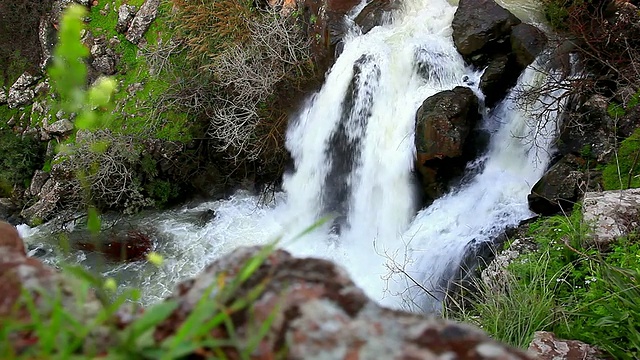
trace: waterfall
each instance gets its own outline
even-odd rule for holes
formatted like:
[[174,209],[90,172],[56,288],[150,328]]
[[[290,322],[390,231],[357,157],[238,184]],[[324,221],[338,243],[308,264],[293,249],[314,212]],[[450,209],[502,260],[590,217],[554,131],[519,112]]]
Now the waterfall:
[[[344,39],[344,49],[327,76],[322,89],[308,99],[302,110],[291,119],[286,144],[294,160],[294,170],[283,178],[283,191],[267,205],[261,205],[256,197],[243,190],[225,200],[215,201],[151,216],[139,221],[153,230],[161,239],[156,250],[168,258],[163,268],[151,270],[143,265],[125,265],[102,272],[109,275],[128,270],[131,284],[142,284],[146,301],[156,301],[169,293],[177,280],[195,275],[208,263],[238,246],[266,243],[280,237],[280,245],[296,255],[327,258],[346,268],[354,280],[369,296],[387,306],[415,311],[434,311],[442,297],[443,289],[459,267],[465,252],[492,240],[507,228],[530,216],[525,198],[548,164],[556,125],[554,121],[536,122],[537,104],[524,107],[511,96],[485,114],[482,125],[491,135],[489,149],[469,166],[464,181],[449,193],[419,212],[413,170],[415,156],[414,131],[416,110],[428,96],[459,86],[469,86],[482,100],[482,95],[477,87],[481,73],[466,66],[451,40],[451,23],[456,7],[444,0],[407,0],[401,13],[395,14],[393,24],[376,27],[364,36],[355,31]],[[522,74],[515,91],[544,82],[548,76],[530,67]],[[212,208],[218,213],[214,220],[204,225],[194,223],[193,214]],[[330,219],[303,236],[298,234],[325,217]],[[27,241],[36,244],[39,240],[32,233]]]

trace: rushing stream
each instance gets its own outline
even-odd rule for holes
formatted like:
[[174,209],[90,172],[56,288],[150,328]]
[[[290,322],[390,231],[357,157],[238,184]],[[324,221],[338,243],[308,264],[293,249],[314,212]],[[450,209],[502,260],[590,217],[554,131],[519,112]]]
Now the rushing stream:
[[[387,306],[422,311],[433,311],[439,304],[424,290],[441,299],[443,289],[459,267],[465,252],[492,240],[507,228],[530,216],[526,197],[548,163],[556,125],[554,121],[535,123],[536,103],[525,107],[508,98],[493,109],[485,110],[482,126],[491,136],[487,151],[470,165],[460,185],[425,209],[418,211],[417,190],[412,170],[415,156],[414,131],[416,110],[427,97],[456,86],[469,86],[482,99],[477,86],[481,74],[466,66],[453,45],[450,26],[456,7],[443,0],[407,0],[402,13],[396,15],[392,24],[375,28],[363,36],[354,31],[345,41],[344,49],[328,75],[322,89],[310,98],[300,113],[292,118],[287,137],[287,146],[295,162],[295,170],[284,178],[284,190],[264,205],[257,196],[241,190],[229,198],[135,218],[136,227],[151,231],[157,239],[156,251],[164,255],[166,264],[159,268],[140,263],[112,266],[97,263],[82,252],[60,256],[47,238],[46,226],[35,229],[19,227],[29,245],[48,250],[44,258],[53,264],[61,260],[82,262],[127,285],[142,286],[145,302],[153,302],[169,294],[177,281],[197,274],[208,263],[239,246],[261,244],[280,238],[280,245],[297,255],[328,258],[347,268],[353,279],[369,296]],[[521,77],[516,88],[521,89],[545,82],[547,75],[528,68]],[[216,210],[216,218],[205,223],[198,222],[198,215],[209,209]],[[325,217],[330,218],[302,237],[298,234]]]

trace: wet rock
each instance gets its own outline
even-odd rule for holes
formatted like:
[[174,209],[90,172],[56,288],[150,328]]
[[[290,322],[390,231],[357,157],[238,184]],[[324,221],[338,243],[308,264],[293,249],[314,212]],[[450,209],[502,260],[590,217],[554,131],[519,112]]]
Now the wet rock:
[[501,55],[490,60],[481,78],[480,87],[485,97],[485,106],[492,107],[508,93],[509,89],[516,85],[520,73],[522,69],[517,63],[514,57],[510,55]]
[[541,30],[529,24],[521,23],[512,28],[510,39],[511,43],[511,47],[516,60],[519,65],[524,68],[533,62],[538,55],[544,50],[547,42],[547,37]]
[[478,110],[478,99],[470,89],[465,87],[457,87],[452,90],[441,92],[425,100],[417,112],[415,144],[417,153],[417,168],[421,174],[421,178],[426,196],[430,199],[434,199],[441,195],[446,188],[447,182],[461,169],[472,156],[473,149],[469,149],[468,138],[480,117]]
[[125,33],[129,27],[136,14],[137,10],[136,6],[124,4],[118,8],[118,16],[116,28],[116,31],[120,33]]
[[62,119],[50,124],[45,124],[44,127],[45,131],[51,135],[57,136],[61,136],[66,135],[72,132],[74,128],[73,123],[67,119]]
[[206,225],[215,219],[217,215],[216,211],[212,209],[207,209],[209,210],[204,211],[197,217],[197,221],[196,221],[199,226],[204,226]]
[[160,0],[147,0],[141,7],[133,19],[129,28],[126,33],[126,39],[134,44],[138,44],[146,32],[157,15],[159,4],[160,6]]
[[572,360],[576,359],[585,360],[594,360],[603,359],[602,354],[597,348],[577,340],[568,340],[558,339],[553,333],[544,331],[539,331],[534,333],[534,338],[530,344],[528,350],[531,355],[536,359],[543,360]]
[[589,225],[592,229],[591,240],[601,246],[606,246],[618,238],[626,235],[639,229],[640,221],[640,189],[630,189],[626,190],[619,190],[599,192],[589,192],[585,194],[583,202],[583,216],[585,223]]
[[35,92],[30,87],[36,83],[39,77],[33,76],[25,72],[18,78],[14,84],[10,87],[7,99],[7,101],[9,108],[15,108],[29,103],[33,100],[35,96]]
[[572,154],[568,154],[555,164],[549,168],[539,181],[534,185],[532,190],[528,197],[529,208],[536,213],[544,215],[552,215],[561,211],[568,213],[572,211],[573,205],[581,198],[584,187],[585,180],[585,176],[582,170],[585,164],[584,160]]
[[452,26],[454,43],[458,51],[466,61],[477,66],[483,66],[495,53],[507,53],[510,46],[509,37],[511,33],[511,28],[521,23],[517,17],[492,0],[461,0],[454,16]]
[[[262,284],[264,288],[250,306],[236,313],[232,318],[234,332],[238,337],[238,348],[246,348],[256,324],[270,323],[268,331],[249,357],[269,359],[286,349],[287,359],[431,359],[440,358],[473,359],[528,359],[524,353],[500,344],[473,327],[443,320],[429,319],[420,315],[398,312],[382,308],[365,296],[348,277],[343,269],[328,261],[317,259],[297,259],[281,249],[267,255],[266,259],[233,295],[233,299],[242,299]],[[169,318],[156,328],[154,338],[156,342],[163,341],[176,332],[208,289],[215,287],[213,294],[217,294],[237,276],[247,261],[260,253],[261,247],[239,248],[210,265],[197,277],[180,284],[172,297],[179,305]],[[225,325],[211,330],[221,338],[228,336]],[[238,354],[234,348],[227,348],[226,357],[235,358]]]
[[379,1],[372,1],[368,3],[355,19],[355,23],[360,27],[363,34],[365,34],[370,31],[374,27],[389,23],[391,20],[391,13],[401,8],[400,7],[400,1],[396,0],[383,0]]
[[153,243],[150,236],[141,231],[136,230],[132,230],[122,234],[114,233],[109,235],[104,239],[95,239],[95,241],[85,242],[78,242],[73,244],[75,248],[87,251],[100,253],[108,260],[114,262],[126,262],[143,260],[153,247]]

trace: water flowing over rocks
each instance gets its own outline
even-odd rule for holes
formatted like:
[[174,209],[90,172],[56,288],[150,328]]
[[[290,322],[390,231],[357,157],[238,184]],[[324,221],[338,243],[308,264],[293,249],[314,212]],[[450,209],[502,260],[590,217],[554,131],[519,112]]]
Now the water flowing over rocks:
[[569,213],[582,194],[585,189],[586,177],[581,169],[586,164],[583,160],[571,154],[568,154],[550,168],[532,188],[531,193],[528,197],[529,206],[531,210],[537,213],[545,215],[551,215],[561,211]]
[[381,0],[377,1],[372,1],[367,4],[353,21],[360,27],[363,34],[367,33],[376,26],[379,26],[388,23],[391,19],[391,13],[400,9],[401,4],[399,0]]
[[468,138],[480,118],[477,97],[468,87],[457,87],[452,90],[441,92],[426,99],[418,110],[416,117],[416,134],[417,168],[421,175],[424,191],[428,198],[435,199],[444,193],[447,183],[453,177],[460,174],[466,162],[471,159]]
[[[232,301],[246,296],[262,283],[265,287],[249,307],[233,316],[235,333],[241,346],[252,341],[256,323],[265,323],[269,317],[273,317],[269,330],[251,355],[252,358],[267,359],[286,350],[286,359],[438,359],[442,358],[471,359],[528,359],[525,353],[494,341],[479,330],[470,326],[382,308],[367,298],[353,283],[341,268],[325,260],[296,258],[284,251],[279,250],[270,254],[265,261],[235,292]],[[62,305],[80,320],[90,322],[98,313],[99,305],[91,293],[80,307],[73,297],[72,280],[65,278],[36,259],[26,257],[25,248],[15,229],[8,224],[0,223],[0,287],[5,299],[0,304],[0,318],[11,315],[21,317],[29,316],[26,308],[20,308],[18,314],[12,311],[23,289],[34,295],[36,307],[46,317],[47,305],[39,290],[51,295],[60,290]],[[179,305],[172,315],[155,329],[154,338],[156,342],[173,335],[211,285],[228,286],[246,262],[260,252],[260,246],[239,249],[210,265],[196,278],[183,282],[171,298],[178,301]],[[87,337],[85,347],[96,346],[99,352],[107,349],[113,340],[109,332],[103,333],[99,343],[95,337],[101,332],[95,331]],[[24,349],[34,340],[29,333],[13,332],[10,336],[15,349]],[[129,313],[123,308],[115,315],[117,324],[124,328],[137,317],[137,313]],[[225,325],[210,330],[213,335],[223,338],[227,335]],[[238,351],[229,346],[227,356],[234,358]],[[128,321],[121,320],[126,312]]]
[[590,239],[600,246],[606,246],[618,238],[629,234],[634,231],[638,230],[640,223],[638,219],[640,218],[640,189],[629,189],[627,190],[621,190],[598,192],[589,192],[585,194],[583,202],[583,215],[585,223],[591,226],[593,233]]
[[492,0],[461,0],[452,22],[453,36],[454,43],[458,51],[468,63],[480,68],[486,68],[480,83],[480,87],[485,96],[485,102],[490,108],[506,95],[507,91],[515,85],[520,74],[545,48],[547,40],[543,32],[531,25],[522,23],[516,16]]

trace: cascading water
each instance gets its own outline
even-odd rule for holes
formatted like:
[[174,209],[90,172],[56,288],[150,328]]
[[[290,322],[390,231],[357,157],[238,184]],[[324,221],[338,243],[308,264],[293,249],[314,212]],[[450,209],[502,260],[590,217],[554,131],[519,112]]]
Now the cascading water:
[[[347,268],[355,282],[374,299],[392,307],[403,307],[416,311],[430,311],[436,309],[442,288],[457,270],[466,251],[471,247],[493,239],[506,228],[529,216],[526,196],[547,165],[556,124],[552,121],[537,124],[533,121],[535,109],[524,110],[514,100],[507,100],[485,115],[483,125],[492,135],[488,152],[468,167],[468,177],[458,187],[416,215],[415,189],[412,172],[415,155],[414,140],[415,113],[424,99],[440,91],[468,85],[481,97],[477,85],[481,74],[467,67],[453,45],[450,26],[456,8],[443,0],[406,0],[402,14],[396,14],[393,24],[375,28],[365,35],[352,34],[345,39],[344,49],[331,70],[322,89],[308,100],[302,111],[292,119],[287,138],[287,146],[295,162],[295,170],[284,177],[284,194],[278,194],[271,204],[260,207],[257,198],[242,191],[227,199],[141,219],[142,226],[151,227],[160,239],[157,250],[168,259],[161,269],[151,269],[140,264],[126,265],[104,271],[107,275],[130,270],[131,284],[142,284],[146,303],[168,295],[173,284],[183,278],[197,274],[206,264],[237,246],[266,243],[282,235],[281,245],[297,255],[328,258]],[[523,88],[545,80],[543,75],[527,68],[516,87]],[[195,224],[192,215],[206,209],[216,209],[217,217],[203,226]],[[331,219],[304,236],[296,236],[327,214]],[[41,241],[33,234],[26,240],[34,244]]]

